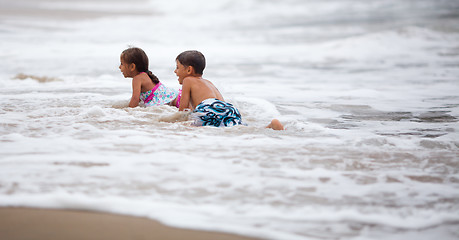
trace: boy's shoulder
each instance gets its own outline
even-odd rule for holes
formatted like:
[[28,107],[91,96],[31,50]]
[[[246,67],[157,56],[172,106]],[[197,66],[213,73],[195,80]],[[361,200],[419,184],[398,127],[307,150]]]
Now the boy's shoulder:
[[184,78],[184,80],[188,79],[189,80],[193,80],[194,81],[202,79],[202,78],[194,76],[188,76]]
[[208,80],[201,78],[203,77],[188,76],[189,77],[185,77],[184,80],[185,81],[189,82],[190,83],[199,83],[208,82]]

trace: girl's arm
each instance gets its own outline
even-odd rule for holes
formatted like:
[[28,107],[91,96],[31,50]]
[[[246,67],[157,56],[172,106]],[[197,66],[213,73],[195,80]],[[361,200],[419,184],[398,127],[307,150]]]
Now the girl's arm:
[[133,108],[138,106],[139,105],[141,88],[141,79],[139,78],[134,77],[132,81],[132,90],[133,90],[131,99],[128,106]]
[[179,111],[183,111],[190,106],[191,88],[191,83],[189,78],[185,78],[183,81],[182,86],[182,95],[181,95]]

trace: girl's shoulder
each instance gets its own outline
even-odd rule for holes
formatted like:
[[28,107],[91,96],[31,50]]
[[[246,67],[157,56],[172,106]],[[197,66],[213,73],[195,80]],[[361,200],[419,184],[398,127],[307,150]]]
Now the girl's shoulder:
[[154,88],[155,86],[155,85],[147,74],[143,73],[137,75],[132,79],[139,82],[140,82],[142,88],[142,92],[145,92],[150,90]]
[[140,73],[134,76],[133,79],[150,79],[148,75],[144,72],[143,72],[141,73]]

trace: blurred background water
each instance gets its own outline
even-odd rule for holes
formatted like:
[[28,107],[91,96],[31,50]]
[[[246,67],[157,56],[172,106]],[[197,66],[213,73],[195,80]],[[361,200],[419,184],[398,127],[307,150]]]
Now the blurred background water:
[[[407,0],[274,1],[264,0],[226,1],[133,1],[99,0],[95,1],[41,0],[0,1],[0,55],[3,59],[0,70],[0,205],[92,210],[147,217],[178,227],[231,232],[269,239],[455,239],[459,236],[459,126],[459,1]],[[143,48],[150,58],[150,69],[168,86],[180,88],[175,75],[175,57],[184,50],[197,49],[204,53],[208,61],[204,76],[215,83],[228,101],[236,104],[248,125],[226,129],[190,127],[176,109],[167,106],[129,109],[125,107],[131,95],[131,79],[124,79],[118,69],[120,52],[131,45]],[[286,131],[278,132],[262,128],[273,118],[278,118],[286,125]]]

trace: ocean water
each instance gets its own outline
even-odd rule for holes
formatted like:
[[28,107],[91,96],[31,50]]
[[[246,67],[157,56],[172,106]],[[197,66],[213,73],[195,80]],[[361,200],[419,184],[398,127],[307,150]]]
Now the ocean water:
[[[147,1],[0,0],[0,57],[0,206],[19,206],[64,209],[91,210],[151,218],[172,226],[234,233],[269,239],[459,239],[459,1],[455,0],[309,0],[247,0]],[[175,75],[175,57],[184,50],[195,49],[202,51],[208,60],[204,76],[215,83],[227,100],[238,106],[247,125],[229,128],[191,127],[187,115],[169,106],[126,108],[131,92],[131,80],[123,78],[118,68],[120,52],[129,46],[143,47],[150,59],[150,69],[169,87],[180,88]],[[275,131],[263,128],[273,118],[278,118],[286,126],[286,131]]]

